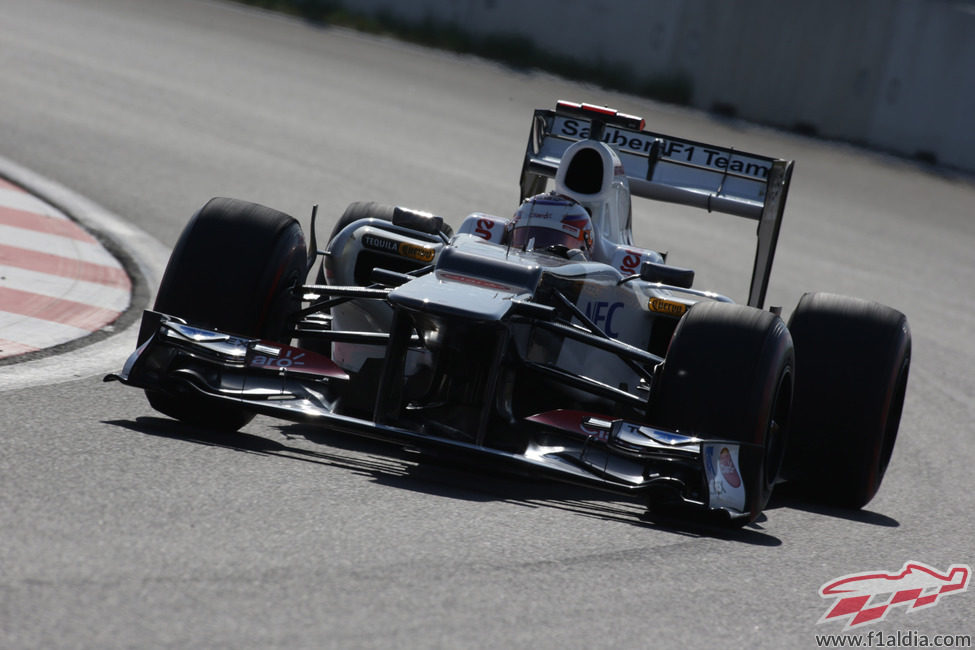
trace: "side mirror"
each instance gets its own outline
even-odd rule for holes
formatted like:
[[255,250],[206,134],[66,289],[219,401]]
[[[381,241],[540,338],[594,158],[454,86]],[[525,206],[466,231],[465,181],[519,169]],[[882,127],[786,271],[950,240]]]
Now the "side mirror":
[[684,268],[651,262],[644,262],[641,266],[639,277],[645,281],[665,284],[683,288],[691,288],[693,283],[695,274],[693,270]]

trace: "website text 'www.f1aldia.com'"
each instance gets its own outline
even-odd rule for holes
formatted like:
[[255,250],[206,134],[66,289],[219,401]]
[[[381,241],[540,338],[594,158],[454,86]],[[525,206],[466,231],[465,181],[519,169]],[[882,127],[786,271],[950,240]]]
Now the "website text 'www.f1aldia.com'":
[[886,632],[874,630],[869,632],[840,634],[815,634],[816,648],[972,648],[972,634],[926,634],[913,630]]

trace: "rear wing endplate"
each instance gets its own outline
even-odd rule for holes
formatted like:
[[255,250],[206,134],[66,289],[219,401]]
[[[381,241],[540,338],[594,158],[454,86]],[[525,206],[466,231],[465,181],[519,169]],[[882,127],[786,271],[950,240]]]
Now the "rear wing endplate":
[[565,150],[575,142],[587,139],[600,140],[612,146],[622,162],[632,195],[745,217],[758,222],[757,246],[748,301],[749,306],[763,307],[793,168],[795,161],[783,160],[642,130],[642,119],[600,107],[560,102],[556,110],[539,109],[535,111],[521,174],[520,187],[522,199],[544,191],[547,178],[554,178]]

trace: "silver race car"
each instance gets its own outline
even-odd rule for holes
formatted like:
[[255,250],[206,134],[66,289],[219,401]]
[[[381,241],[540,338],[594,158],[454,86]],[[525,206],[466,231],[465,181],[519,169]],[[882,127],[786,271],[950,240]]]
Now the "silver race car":
[[[195,426],[235,430],[259,413],[361,435],[470,462],[496,465],[645,499],[652,516],[695,518],[734,526],[752,521],[762,512],[776,483],[787,480],[803,498],[857,509],[870,501],[880,486],[897,434],[910,365],[911,335],[904,314],[877,303],[831,294],[804,294],[786,325],[764,302],[794,163],[647,131],[642,119],[603,107],[559,101],[555,110],[535,110],[520,178],[521,205],[511,218],[474,212],[454,231],[441,217],[402,207],[355,202],[338,220],[323,251],[316,244],[314,211],[308,246],[297,220],[278,211],[234,199],[214,198],[192,217],[172,252],[153,310],[144,314],[137,348],[114,379],[144,389],[152,408]],[[631,196],[692,206],[754,220],[758,240],[746,306],[694,286],[694,271],[667,264],[666,254],[634,246],[631,229]]]

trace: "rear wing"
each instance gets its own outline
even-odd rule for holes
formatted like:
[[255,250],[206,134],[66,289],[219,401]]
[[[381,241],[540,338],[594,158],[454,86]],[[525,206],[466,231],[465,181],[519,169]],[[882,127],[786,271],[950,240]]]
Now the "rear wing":
[[539,109],[535,110],[521,174],[520,187],[522,199],[544,191],[547,178],[554,178],[565,150],[575,142],[587,139],[600,140],[612,146],[622,162],[632,195],[730,214],[758,221],[757,246],[747,305],[763,308],[794,162],[646,131],[641,118],[602,107],[560,101],[555,110]]

